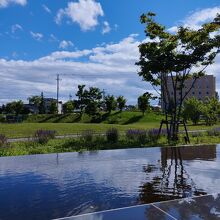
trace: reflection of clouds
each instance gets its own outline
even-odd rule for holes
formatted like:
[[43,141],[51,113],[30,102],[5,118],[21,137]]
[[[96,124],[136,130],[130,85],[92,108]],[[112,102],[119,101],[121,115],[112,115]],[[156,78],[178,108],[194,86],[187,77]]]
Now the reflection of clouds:
[[215,215],[217,215],[215,216],[220,218],[220,212],[215,209],[217,208],[213,207],[210,211],[210,213]]
[[203,189],[209,193],[213,193],[220,192],[220,184],[219,186],[220,178],[220,174],[219,169],[220,165],[219,156],[219,151],[217,157],[216,161],[190,161],[186,163],[184,163],[185,171],[186,169],[191,179],[193,179],[194,183],[195,183],[197,188],[202,189]]
[[5,158],[0,158],[0,175],[5,175],[22,174],[26,172],[33,172],[45,177],[44,181],[48,182],[52,181],[64,189],[72,183],[73,187],[80,184],[81,187],[88,187],[91,183],[100,185],[99,187],[104,186],[103,191],[106,187],[111,188],[115,188],[114,192],[118,195],[123,197],[137,194],[139,186],[145,181],[145,176],[142,169],[143,165],[150,163],[156,164],[160,157],[160,148],[155,148],[150,150],[146,149],[111,150],[91,154],[87,152],[82,154],[74,153],[56,155],[57,154],[47,155],[37,155],[17,157]]
[[[152,182],[163,173],[161,169],[161,153],[160,148],[156,148],[144,149],[140,148],[138,149],[112,150],[95,152],[73,153],[42,155],[37,155],[16,157],[0,158],[0,176],[4,181],[4,177],[11,176],[16,184],[16,177],[21,180],[25,175],[30,174],[36,175],[41,177],[37,184],[49,184],[56,186],[60,199],[64,201],[68,201],[68,196],[77,196],[79,191],[82,198],[78,203],[67,215],[76,214],[79,209],[81,213],[91,212],[105,209],[115,203],[120,207],[120,205],[128,205],[137,203],[141,188],[144,184]],[[194,189],[203,190],[208,193],[219,192],[220,172],[219,174],[220,161],[219,157],[220,153],[218,147],[215,161],[208,161],[196,159],[183,161],[185,183]],[[175,168],[175,162],[168,158],[167,164],[171,166],[168,185],[159,183],[157,187],[161,190],[159,193],[163,192],[163,187],[168,189],[172,194],[176,168],[179,175],[182,167],[179,163]],[[147,175],[143,170],[144,167],[149,168]],[[103,199],[108,204],[100,205]],[[192,200],[186,200],[189,204]],[[0,191],[2,186],[0,181]],[[121,203],[116,200],[124,201]],[[95,195],[98,198],[91,197]],[[185,191],[189,189],[184,188]]]

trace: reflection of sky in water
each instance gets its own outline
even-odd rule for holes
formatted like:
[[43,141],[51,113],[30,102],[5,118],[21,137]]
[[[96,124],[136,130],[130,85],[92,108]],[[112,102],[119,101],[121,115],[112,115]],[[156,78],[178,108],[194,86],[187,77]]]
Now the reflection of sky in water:
[[[196,155],[196,151],[186,153],[185,147],[182,153],[182,164],[178,156],[176,159],[169,155],[164,159],[164,152],[159,148],[118,150],[94,152],[42,155],[4,158],[0,158],[0,218],[9,219],[16,215],[16,219],[21,219],[24,215],[32,219],[44,219],[61,217],[78,214],[127,206],[145,202],[150,202],[149,197],[149,183],[153,184],[154,188],[151,192],[154,200],[158,199],[153,195],[163,193],[170,196],[168,199],[172,198],[173,188],[172,188],[176,175],[183,174],[185,183],[184,187],[190,187],[192,195],[197,190],[207,193],[219,192],[220,187],[219,183],[220,177],[220,148],[211,147],[210,154],[205,158],[200,159]],[[182,191],[177,187],[177,192],[179,189],[179,198]],[[161,167],[162,163],[166,163],[166,167]],[[197,149],[201,155],[202,148]]]

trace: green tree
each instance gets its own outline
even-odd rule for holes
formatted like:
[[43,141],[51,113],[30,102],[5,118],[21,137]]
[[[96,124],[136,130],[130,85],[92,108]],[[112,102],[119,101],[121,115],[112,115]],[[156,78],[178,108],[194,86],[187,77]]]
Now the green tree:
[[102,97],[102,93],[100,89],[96,87],[90,87],[88,91],[87,89],[85,93],[86,95],[85,102],[86,104],[85,109],[85,113],[86,113],[91,116],[95,117],[100,114],[99,113],[101,104]]
[[[219,52],[220,42],[220,35],[216,34],[220,28],[220,17],[219,13],[213,21],[202,25],[202,27],[198,30],[193,30],[187,27],[179,27],[176,33],[171,33],[167,31],[165,27],[154,21],[155,14],[150,12],[147,14],[143,14],[140,19],[142,24],[146,24],[145,33],[149,40],[142,42],[139,46],[140,58],[136,65],[138,65],[140,70],[138,74],[146,81],[151,83],[151,84],[155,89],[161,95],[167,122],[170,121],[170,135],[168,136],[169,140],[176,141],[178,138],[179,126],[181,119],[183,102],[193,87],[198,78],[199,78],[205,74],[205,70],[209,65],[213,63],[216,56]],[[192,79],[192,85],[186,88],[185,87],[185,81],[191,77]],[[169,104],[173,99],[173,109],[168,113]],[[171,90],[174,94],[169,94]],[[171,80],[171,84],[169,84],[169,79]],[[168,89],[170,85],[172,89]],[[187,93],[183,93],[183,89]],[[167,120],[169,116],[171,120]]]
[[123,96],[119,96],[117,99],[117,105],[120,111],[121,112],[125,106],[126,104],[126,100]]
[[205,102],[204,102],[202,107],[201,110],[202,108],[202,113],[204,117],[206,124],[206,125],[210,126],[216,124],[218,121],[218,116],[220,109],[220,105],[218,99],[214,98],[206,98]]
[[151,94],[147,92],[147,93],[144,94],[138,97],[138,107],[139,109],[143,114],[144,115],[148,108],[149,110],[150,106],[150,100],[152,97],[152,95]]
[[117,106],[117,102],[114,96],[112,95],[109,95],[105,96],[105,97],[104,101],[107,112],[110,114],[112,110],[115,110]]
[[64,114],[71,113],[73,112],[74,108],[74,101],[69,100],[68,102],[67,100],[67,102],[63,104],[63,112]]
[[189,120],[190,119],[193,123],[194,125],[198,124],[198,123],[200,119],[200,117],[202,113],[202,107],[203,103],[199,100],[194,97],[188,99],[186,99],[183,106],[183,117],[185,120]]
[[29,104],[32,104],[38,107],[39,108],[41,101],[41,96],[32,96],[28,98]]
[[41,93],[39,107],[39,113],[41,114],[45,114],[46,112],[45,106],[44,95],[42,91]]
[[80,110],[80,115],[82,115],[86,105],[86,96],[85,85],[78,85],[78,90],[76,94],[76,95],[78,98],[77,102],[77,106]]
[[7,103],[5,108],[6,114],[15,114],[17,115],[22,114],[24,109],[24,105],[22,101],[20,99],[19,101],[15,101],[8,103]]
[[57,103],[54,99],[53,101],[51,101],[49,109],[49,113],[51,114],[55,114],[58,113]]
[[102,97],[102,93],[99,88],[95,87],[91,87],[88,89],[85,88],[85,85],[79,85],[78,88],[76,95],[78,97],[77,104],[77,106],[80,108],[81,116],[83,112],[84,112],[90,115],[94,116],[98,114],[100,109]]

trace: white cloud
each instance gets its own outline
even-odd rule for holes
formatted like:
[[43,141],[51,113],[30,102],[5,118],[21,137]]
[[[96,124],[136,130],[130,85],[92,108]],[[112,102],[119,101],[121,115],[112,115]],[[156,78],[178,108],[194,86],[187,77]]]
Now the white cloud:
[[111,30],[111,28],[108,22],[106,21],[104,21],[103,25],[102,34],[105,34],[110,32]]
[[22,6],[25,6],[27,4],[27,0],[0,0],[0,8],[5,8],[12,4],[18,4]]
[[[48,55],[32,61],[16,60],[10,60],[0,59],[0,75],[2,82],[0,89],[0,103],[5,102],[6,98],[8,100],[23,99],[25,102],[28,95],[40,94],[41,91],[44,91],[46,96],[56,97],[56,84],[55,77],[56,73],[71,74],[75,75],[72,79],[71,76],[63,76],[61,84],[60,96],[62,100],[67,100],[70,92],[74,94],[76,92],[78,84],[85,84],[89,86],[96,86],[102,89],[106,89],[106,92],[115,95],[123,95],[127,98],[129,103],[135,104],[139,95],[143,94],[147,90],[151,92],[152,88],[148,83],[142,81],[137,72],[138,67],[133,64],[139,59],[138,45],[142,42],[137,40],[137,35],[131,35],[117,43],[105,44],[88,50],[64,51],[56,51]],[[219,75],[220,63],[220,56],[218,56],[215,63],[207,69],[207,73],[210,74]],[[217,88],[220,88],[220,78],[217,77]]]
[[[194,12],[189,15],[183,20],[179,22],[179,25],[186,27],[188,27],[192,29],[198,30],[205,22],[208,22],[212,20],[216,17],[217,13],[220,13],[220,7],[215,7],[211,8],[207,8],[200,10],[198,10]],[[177,25],[172,27],[167,30],[171,32],[176,32],[178,29]]]
[[49,41],[54,42],[58,42],[59,41],[55,35],[54,34],[50,34],[50,38]]
[[72,22],[79,24],[81,29],[84,31],[90,30],[94,28],[94,27],[98,25],[98,17],[100,16],[104,16],[104,13],[101,4],[97,2],[94,0],[79,0],[79,2],[69,2],[67,8],[59,10],[55,19],[56,23],[60,24],[63,18],[65,17],[69,18]]
[[43,34],[41,33],[36,33],[31,31],[30,33],[33,38],[38,41],[42,40],[43,36]]
[[12,24],[11,31],[13,33],[17,32],[15,31],[23,30],[22,26],[18,24],[14,24],[13,26]]
[[220,7],[216,7],[212,8],[208,8],[194,12],[183,21],[185,27],[186,26],[195,29],[199,29],[203,23],[213,20],[216,17],[217,13],[220,13]]
[[90,50],[83,50],[81,51],[70,52],[66,51],[60,51],[54,52],[47,56],[43,57],[38,60],[43,61],[55,61],[53,62],[59,61],[64,62],[65,60],[69,60],[76,59],[82,57],[87,56],[93,52]]
[[91,61],[99,63],[102,63],[106,65],[115,65],[122,66],[125,64],[130,66],[129,68],[133,69],[135,68],[134,64],[137,60],[139,56],[138,45],[141,43],[134,38],[138,35],[130,35],[130,36],[115,44],[107,44],[106,46],[94,48],[93,51],[94,53],[89,57]]
[[61,49],[66,49],[70,47],[73,47],[75,45],[70,41],[68,41],[64,40],[60,42],[59,47]]
[[[117,43],[112,44],[108,44],[88,50],[82,50],[70,52],[68,51],[57,51],[33,61],[15,60],[0,60],[0,76],[3,80],[2,85],[0,89],[0,102],[4,102],[3,98],[12,100],[21,98],[25,101],[28,96],[34,94],[40,94],[41,91],[44,91],[46,96],[56,96],[56,85],[55,76],[57,73],[70,74],[75,74],[74,78],[63,76],[62,79],[60,94],[61,94],[61,99],[66,100],[70,92],[76,93],[77,84],[85,84],[89,86],[96,86],[106,90],[107,93],[126,96],[130,103],[136,103],[137,96],[144,93],[147,88],[152,89],[146,83],[141,81],[141,79],[136,73],[137,68],[134,64],[138,59],[139,55],[137,46],[140,42],[135,39],[135,35],[131,35]],[[7,94],[7,97],[1,96],[1,94]]]
[[50,14],[51,14],[51,10],[48,8],[48,5],[47,7],[44,3],[42,6],[45,11]]

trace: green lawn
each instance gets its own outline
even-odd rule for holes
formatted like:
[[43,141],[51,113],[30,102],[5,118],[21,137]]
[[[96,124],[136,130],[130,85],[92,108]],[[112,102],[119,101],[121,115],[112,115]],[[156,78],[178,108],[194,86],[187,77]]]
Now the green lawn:
[[[160,122],[163,117],[161,114],[157,114],[150,112],[143,116],[140,112],[114,112],[109,115],[103,113],[102,118],[99,123],[88,123],[92,120],[87,115],[83,115],[83,117],[77,122],[76,118],[79,117],[75,114],[61,115],[36,115],[30,116],[26,119],[24,123],[16,124],[0,124],[0,134],[4,134],[9,138],[28,137],[32,136],[36,130],[40,129],[51,130],[56,130],[58,135],[77,134],[84,130],[91,129],[97,132],[103,133],[108,129],[114,127],[122,131],[128,130],[130,128],[138,129],[142,129],[159,128]],[[202,125],[196,126],[188,125],[189,130],[205,130],[213,128]],[[181,126],[181,130],[183,129]]]
[[118,128],[120,131],[124,131],[130,128],[136,128],[145,129],[154,128],[158,128],[159,124],[157,123],[136,124],[128,125],[107,124],[77,123],[25,123],[22,123],[18,124],[0,124],[0,134],[4,134],[5,135],[9,138],[22,137],[29,137],[33,135],[36,130],[41,129],[52,130],[56,130],[58,135],[76,134],[79,133],[84,130],[91,129],[97,132],[104,132],[108,129],[114,127],[114,128]]

